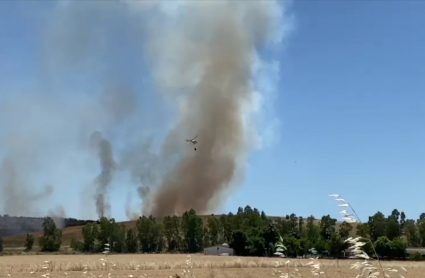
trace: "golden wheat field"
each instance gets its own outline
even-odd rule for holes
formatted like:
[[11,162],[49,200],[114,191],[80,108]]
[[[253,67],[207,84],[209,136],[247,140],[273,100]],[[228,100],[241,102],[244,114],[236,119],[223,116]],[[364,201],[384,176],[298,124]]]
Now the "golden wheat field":
[[[46,278],[53,277],[102,277],[106,278],[123,277],[133,278],[154,277],[168,277],[178,275],[182,277],[197,277],[201,278],[218,277],[274,277],[275,268],[278,261],[280,265],[277,269],[283,273],[292,272],[297,268],[301,277],[314,277],[310,271],[311,267],[307,266],[309,259],[289,259],[289,263],[285,265],[288,259],[278,258],[262,258],[194,255],[189,256],[183,255],[155,255],[130,254],[126,255],[111,255],[107,256],[99,255],[21,255],[0,257],[0,276],[5,278],[38,277]],[[354,277],[359,273],[354,270],[350,270],[350,265],[355,261],[349,260],[318,260],[322,265],[321,270],[325,272],[321,277],[343,278]],[[385,267],[405,267],[408,272],[403,271],[402,275],[407,278],[425,278],[425,264],[410,262],[383,262]],[[396,273],[392,273],[391,277],[401,277]]]

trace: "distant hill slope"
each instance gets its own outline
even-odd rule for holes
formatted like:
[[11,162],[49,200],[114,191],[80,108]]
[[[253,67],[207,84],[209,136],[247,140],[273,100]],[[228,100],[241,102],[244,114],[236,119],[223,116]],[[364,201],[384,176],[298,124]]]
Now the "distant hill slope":
[[[83,239],[82,232],[82,227],[85,225],[80,225],[82,226],[77,226],[67,227],[63,229],[63,240],[62,247],[69,246],[72,238],[75,238],[81,240]],[[25,242],[26,236],[26,232],[21,234],[3,237],[3,243],[6,248],[10,248],[23,247]],[[136,221],[126,221],[124,222],[118,222],[125,225],[127,229],[136,227]],[[357,225],[358,224],[354,223],[352,233],[351,231],[351,236],[355,236],[356,232]],[[39,232],[34,232],[33,235],[37,238],[42,235],[41,228]],[[205,225],[207,220],[209,215],[205,216],[201,216],[203,219]],[[337,222],[336,229],[338,230],[339,226],[342,222]],[[268,217],[274,220],[281,218],[279,217]],[[35,241],[34,245],[38,245],[38,241]],[[316,220],[317,224],[320,220]]]
[[42,224],[45,218],[27,217],[15,217],[4,215],[6,216],[0,216],[0,235],[4,237],[14,235],[26,233],[32,233],[37,232],[42,230]]
[[[0,215],[0,236],[4,237],[29,233],[34,233],[42,231],[42,225],[44,221],[45,217],[18,217],[5,215],[3,216]],[[65,227],[82,226],[88,223],[96,221],[91,220],[80,220],[72,218],[54,218],[54,220],[59,227]]]

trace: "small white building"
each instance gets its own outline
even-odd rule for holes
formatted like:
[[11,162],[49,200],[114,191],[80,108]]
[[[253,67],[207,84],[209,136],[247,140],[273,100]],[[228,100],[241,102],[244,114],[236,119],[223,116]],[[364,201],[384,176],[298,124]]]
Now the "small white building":
[[224,245],[218,245],[205,248],[204,249],[204,255],[227,255],[232,256],[234,252],[235,251],[226,244],[222,244]]

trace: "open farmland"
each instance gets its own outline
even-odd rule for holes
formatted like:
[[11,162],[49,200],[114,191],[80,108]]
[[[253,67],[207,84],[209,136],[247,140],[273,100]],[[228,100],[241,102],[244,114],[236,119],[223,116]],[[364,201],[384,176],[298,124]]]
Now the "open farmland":
[[[217,256],[191,255],[189,264],[186,255],[114,255],[106,257],[102,255],[48,255],[32,256],[26,255],[24,256],[5,256],[0,258],[0,277],[25,277],[40,277],[48,272],[50,277],[100,277],[104,276],[115,277],[141,277],[145,276],[150,277],[169,277],[177,274],[181,276],[182,272],[190,266],[194,267],[191,271],[194,277],[273,277],[274,269],[278,260],[281,265],[278,269],[285,273],[288,269],[291,273],[296,265],[302,277],[314,277],[310,272],[310,267],[306,265],[309,259],[292,259],[288,268],[284,265],[287,260],[274,258],[235,257]],[[358,273],[354,270],[350,270],[350,265],[355,261],[349,260],[320,260],[322,267],[328,277],[336,278],[355,277]],[[425,269],[424,263],[404,262],[383,262],[383,267],[395,267],[404,266],[409,273],[401,273],[405,278],[421,278]],[[396,272],[392,277],[400,277]]]

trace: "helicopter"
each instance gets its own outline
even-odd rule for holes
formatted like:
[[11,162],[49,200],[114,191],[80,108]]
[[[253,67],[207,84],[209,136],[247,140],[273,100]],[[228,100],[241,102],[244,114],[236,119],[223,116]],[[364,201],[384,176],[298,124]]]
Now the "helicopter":
[[[197,144],[197,141],[195,140],[198,136],[197,134],[194,138],[189,140],[190,139],[186,139],[186,142],[192,143],[193,145]],[[196,151],[197,150],[195,146],[194,150]]]

